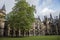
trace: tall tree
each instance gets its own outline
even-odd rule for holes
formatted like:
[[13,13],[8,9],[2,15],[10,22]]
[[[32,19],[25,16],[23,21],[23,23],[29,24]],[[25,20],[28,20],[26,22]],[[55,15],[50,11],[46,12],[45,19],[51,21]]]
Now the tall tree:
[[31,7],[26,1],[26,0],[19,0],[19,2],[18,0],[16,4],[13,8],[13,11],[8,14],[7,19],[11,28],[12,27],[15,28],[13,27],[20,29],[23,34],[25,29],[26,31],[26,29],[29,30],[34,20],[34,16],[35,6],[32,5]]

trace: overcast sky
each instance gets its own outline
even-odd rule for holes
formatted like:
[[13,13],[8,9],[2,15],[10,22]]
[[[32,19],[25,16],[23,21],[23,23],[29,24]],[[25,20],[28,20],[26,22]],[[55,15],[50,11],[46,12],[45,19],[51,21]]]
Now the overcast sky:
[[[45,15],[49,16],[50,12],[53,16],[57,16],[59,14],[60,10],[60,0],[27,0],[27,1],[31,6],[32,4],[36,6],[36,8],[37,14],[36,12],[35,17],[39,16],[43,19],[44,14]],[[6,7],[6,13],[9,13],[12,9],[12,8],[15,4],[14,5],[15,1],[16,0],[0,0],[0,9],[3,5],[4,3]]]

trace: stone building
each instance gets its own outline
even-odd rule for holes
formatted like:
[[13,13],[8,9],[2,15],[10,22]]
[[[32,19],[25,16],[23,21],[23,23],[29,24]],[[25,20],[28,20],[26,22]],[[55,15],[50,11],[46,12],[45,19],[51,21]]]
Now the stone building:
[[39,17],[37,18],[35,18],[35,20],[33,24],[32,23],[32,28],[28,31],[30,31],[30,34],[28,35],[33,36],[45,35],[45,26],[43,22],[42,23]]
[[[32,29],[28,30],[29,32],[24,31],[26,32],[24,32],[24,36],[29,36],[27,35],[31,36],[35,36],[46,35],[60,35],[60,15],[59,13],[59,18],[56,17],[54,20],[52,16],[50,13],[50,18],[49,18],[46,16],[44,16],[44,20],[42,22],[39,16],[37,16],[39,17],[34,19],[36,20],[32,23],[31,28]],[[8,20],[7,22],[5,18],[6,14],[5,6],[4,4],[1,10],[0,8],[0,36],[22,36],[22,34],[19,28],[19,32],[16,28],[10,28],[8,22]]]
[[5,15],[6,9],[5,11],[5,6],[4,4],[1,10],[0,8],[0,36],[3,36],[4,34],[4,29],[5,21],[5,17],[6,13]]

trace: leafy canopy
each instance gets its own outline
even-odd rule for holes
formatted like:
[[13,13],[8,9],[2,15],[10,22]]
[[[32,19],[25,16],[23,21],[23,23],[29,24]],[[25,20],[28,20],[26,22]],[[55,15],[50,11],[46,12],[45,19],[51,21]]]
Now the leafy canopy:
[[7,15],[7,19],[9,23],[10,27],[14,27],[22,29],[29,29],[31,26],[34,20],[34,16],[35,6],[31,5],[33,6],[30,6],[27,1],[26,3],[26,0],[19,0],[19,2],[18,0],[16,4],[13,8],[13,11],[12,11]]

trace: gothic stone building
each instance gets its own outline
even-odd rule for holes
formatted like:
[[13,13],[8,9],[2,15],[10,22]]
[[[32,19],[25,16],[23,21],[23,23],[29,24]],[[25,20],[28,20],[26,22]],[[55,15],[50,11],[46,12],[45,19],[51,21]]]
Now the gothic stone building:
[[39,17],[34,19],[36,20],[35,21],[32,25],[32,29],[30,31],[30,36],[33,36],[31,35],[36,36],[41,35],[45,35],[45,27],[43,23],[43,21],[42,23]]
[[[41,22],[40,17],[34,19],[36,20],[33,22],[30,30],[29,31],[28,29],[29,33],[25,31],[24,34],[24,36],[29,36],[27,35],[31,36],[35,36],[46,35],[60,35],[60,16],[59,14],[59,18],[58,20],[56,16],[56,19],[53,19],[51,14],[50,13],[50,18],[47,18],[47,16],[44,16],[44,20],[42,21]],[[12,28],[10,28],[8,23],[5,19],[6,14],[4,13],[6,13],[5,6],[4,4],[1,10],[0,8],[0,36],[22,36],[22,34],[20,30],[20,28],[18,32],[15,27],[13,30]]]
[[[4,4],[1,10],[0,8],[0,36],[13,36],[11,35],[16,36],[16,30],[15,29],[11,29],[10,26],[8,29],[8,24],[5,18],[6,14],[5,6]],[[44,25],[39,18],[36,18],[34,24],[33,22],[32,27],[29,31],[29,36],[41,35],[45,35],[45,31],[43,30],[45,30],[45,26]],[[19,30],[18,35],[19,36],[21,36],[21,32]],[[24,35],[26,36],[27,34],[25,31]],[[14,31],[14,32],[11,31],[15,30]]]
[[3,36],[4,32],[4,28],[5,20],[5,14],[6,16],[5,11],[5,6],[4,4],[1,10],[0,8],[0,36]]

